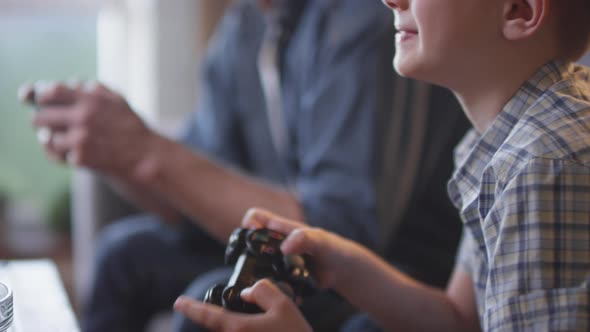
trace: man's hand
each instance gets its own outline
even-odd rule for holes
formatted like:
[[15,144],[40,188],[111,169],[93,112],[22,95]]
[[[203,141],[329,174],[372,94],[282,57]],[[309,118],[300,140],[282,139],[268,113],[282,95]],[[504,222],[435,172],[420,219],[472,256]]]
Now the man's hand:
[[322,229],[310,227],[300,222],[289,220],[262,209],[254,208],[247,212],[242,222],[242,226],[246,228],[268,228],[288,235],[281,245],[281,251],[285,254],[305,254],[312,259],[310,263],[313,276],[321,287],[339,289],[351,287],[355,287],[354,282],[346,278],[351,276],[350,271],[354,270],[356,262],[362,261],[367,254],[369,250],[354,242]]
[[243,300],[256,304],[265,312],[261,314],[244,314],[227,311],[221,307],[195,301],[182,296],[176,301],[174,308],[196,323],[212,331],[245,331],[261,332],[268,331],[281,331],[285,332],[294,331],[312,331],[297,307],[289,298],[267,279],[262,279],[250,288],[244,290],[241,294]]
[[47,140],[43,142],[46,152],[51,158],[72,163],[73,165],[87,167],[111,175],[127,178],[135,176],[140,164],[157,144],[159,136],[149,130],[143,122],[130,108],[126,101],[119,95],[99,83],[68,85],[61,83],[46,83],[23,87],[19,93],[25,102],[32,102],[41,110],[34,115],[33,122],[34,127],[49,129],[50,134]]

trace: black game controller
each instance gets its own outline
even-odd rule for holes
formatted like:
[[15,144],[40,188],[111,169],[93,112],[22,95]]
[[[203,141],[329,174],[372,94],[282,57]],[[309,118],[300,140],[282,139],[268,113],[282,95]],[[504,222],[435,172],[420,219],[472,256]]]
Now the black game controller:
[[238,228],[231,235],[225,253],[225,264],[234,265],[234,270],[227,285],[219,284],[209,289],[205,295],[204,302],[215,304],[235,312],[250,313],[258,313],[262,312],[258,306],[241,300],[240,295],[242,290],[253,285],[260,279],[267,278],[278,284],[286,284],[290,289],[280,288],[294,299],[311,295],[315,292],[316,286],[305,264],[303,257],[299,255],[283,255],[280,250],[280,246],[286,235],[267,229],[248,229]]

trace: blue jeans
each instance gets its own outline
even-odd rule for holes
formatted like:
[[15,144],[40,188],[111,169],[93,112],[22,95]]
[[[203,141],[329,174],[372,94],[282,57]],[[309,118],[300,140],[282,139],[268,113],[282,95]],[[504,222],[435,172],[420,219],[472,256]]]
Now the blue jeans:
[[344,323],[339,332],[382,332],[383,330],[365,313],[358,313],[350,318],[347,322]]
[[154,216],[142,215],[120,220],[106,227],[99,238],[96,262],[96,271],[91,290],[89,301],[83,308],[82,331],[87,332],[136,332],[143,331],[151,318],[158,312],[171,310],[175,300],[197,276],[207,271],[223,266],[224,245],[214,240],[194,225],[187,221],[179,225],[171,226],[162,223]]

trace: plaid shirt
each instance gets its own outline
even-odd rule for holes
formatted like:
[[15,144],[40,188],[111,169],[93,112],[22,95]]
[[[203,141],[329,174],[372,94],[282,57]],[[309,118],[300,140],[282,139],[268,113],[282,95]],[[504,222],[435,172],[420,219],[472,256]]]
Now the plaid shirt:
[[449,195],[458,209],[464,222],[464,231],[457,262],[472,278],[482,328],[486,331],[512,330],[521,331],[590,330],[590,324],[590,217],[590,69],[577,65],[552,62],[542,68],[522,86],[484,134],[480,135],[474,131],[469,132],[455,151],[456,171],[449,183]]

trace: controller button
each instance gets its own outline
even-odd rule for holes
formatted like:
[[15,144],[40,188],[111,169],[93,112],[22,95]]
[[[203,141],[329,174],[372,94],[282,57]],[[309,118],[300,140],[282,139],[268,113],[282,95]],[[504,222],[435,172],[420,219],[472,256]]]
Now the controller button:
[[262,252],[269,255],[274,255],[276,253],[276,249],[275,248],[271,246],[263,245],[261,249]]
[[277,240],[282,240],[286,237],[282,234],[274,231],[269,231],[269,236]]
[[302,268],[305,266],[305,262],[302,256],[294,254],[284,255],[283,261],[287,269],[294,267],[297,267]]
[[256,233],[253,233],[250,239],[253,241],[256,241],[266,243],[269,241],[269,237],[265,234],[258,232],[254,232]]
[[296,267],[292,269],[291,274],[292,276],[296,277],[300,277],[303,273],[303,272],[300,268]]
[[204,302],[214,304],[220,306],[222,306],[222,295],[225,285],[221,284],[217,284],[212,288],[208,290],[204,298]]

